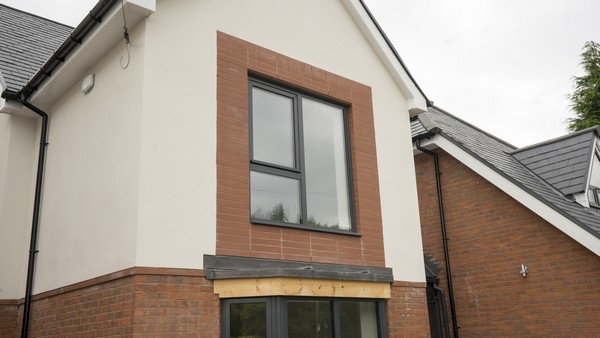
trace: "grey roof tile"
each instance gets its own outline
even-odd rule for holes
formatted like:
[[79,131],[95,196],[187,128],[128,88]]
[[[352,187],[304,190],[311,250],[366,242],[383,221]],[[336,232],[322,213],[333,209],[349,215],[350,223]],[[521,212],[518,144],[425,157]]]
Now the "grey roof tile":
[[[587,178],[589,170],[590,160],[595,138],[594,129],[587,132],[574,134],[570,137],[563,137],[514,151],[513,156],[519,160],[530,169],[560,190],[563,194],[568,195],[576,193],[582,193],[586,191]],[[568,179],[570,183],[566,185],[563,183],[557,186],[556,182],[563,182]]]
[[[519,149],[436,107],[430,107],[427,113],[422,113],[426,118],[440,128],[439,134],[455,144],[492,169],[540,201],[561,214],[596,237],[600,239],[600,210],[584,207],[567,197],[580,187],[582,171],[586,171],[589,160],[583,161],[587,153],[591,156],[587,147],[591,149],[593,137],[596,129],[576,133],[540,144]],[[542,178],[538,171],[543,174],[548,173],[549,179]],[[413,140],[422,134],[413,133]],[[544,161],[542,165],[532,165]],[[572,160],[571,165],[564,164]],[[570,148],[569,152],[564,150]],[[552,179],[556,181],[551,184]]]
[[69,35],[74,28],[0,4],[0,70],[6,82],[8,91],[18,92],[44,64]]

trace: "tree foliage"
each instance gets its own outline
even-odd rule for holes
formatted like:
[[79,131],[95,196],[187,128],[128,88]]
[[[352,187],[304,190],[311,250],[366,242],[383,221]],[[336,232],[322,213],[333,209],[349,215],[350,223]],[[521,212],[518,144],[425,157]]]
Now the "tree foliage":
[[588,128],[593,126],[600,125],[600,44],[593,41],[589,41],[585,43],[581,57],[582,59],[581,64],[585,70],[585,75],[579,77],[575,76],[573,79],[574,85],[574,92],[567,96],[571,102],[570,108],[575,112],[575,117],[567,119],[568,127],[571,131],[576,131]]

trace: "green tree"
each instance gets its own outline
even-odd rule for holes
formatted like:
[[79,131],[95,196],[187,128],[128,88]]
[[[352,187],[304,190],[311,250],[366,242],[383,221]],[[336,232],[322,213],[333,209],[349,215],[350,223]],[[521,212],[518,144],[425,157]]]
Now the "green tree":
[[585,43],[581,57],[582,59],[581,64],[585,70],[585,75],[578,77],[576,75],[573,79],[574,83],[574,92],[567,96],[571,102],[570,108],[575,112],[575,117],[567,119],[568,127],[571,131],[576,131],[588,128],[593,126],[600,125],[600,44],[593,41],[589,41]]

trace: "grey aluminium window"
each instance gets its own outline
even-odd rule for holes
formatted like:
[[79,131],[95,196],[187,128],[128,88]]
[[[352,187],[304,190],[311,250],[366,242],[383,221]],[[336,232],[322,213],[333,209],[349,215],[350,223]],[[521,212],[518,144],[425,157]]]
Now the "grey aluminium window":
[[385,311],[385,304],[383,300],[333,298],[277,297],[228,299],[222,301],[222,338],[229,338],[253,337],[258,338],[375,338],[387,337],[387,329]]
[[252,78],[249,83],[250,129],[250,216],[253,223],[288,226],[317,230],[340,232],[355,232],[347,114],[346,107],[306,93]]

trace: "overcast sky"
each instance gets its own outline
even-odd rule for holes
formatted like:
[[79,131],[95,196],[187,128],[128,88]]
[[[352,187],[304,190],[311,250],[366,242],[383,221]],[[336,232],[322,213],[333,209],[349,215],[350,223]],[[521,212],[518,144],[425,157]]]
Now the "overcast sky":
[[[600,0],[364,0],[392,42],[415,79],[430,100],[443,109],[517,146],[524,146],[566,134],[566,118],[572,116],[566,96],[572,91],[572,76],[583,74],[579,65],[581,49],[587,40],[600,41]],[[94,0],[0,0],[1,3],[70,25],[75,27],[98,1]]]

